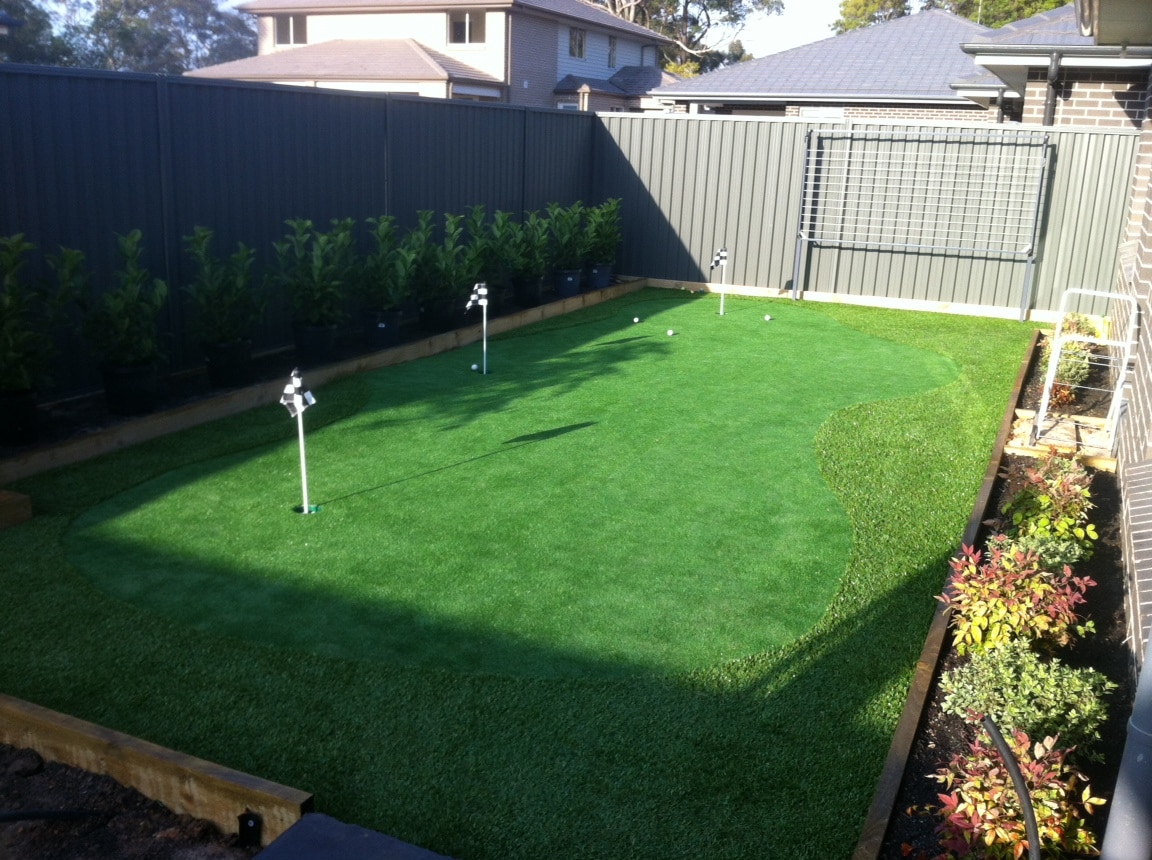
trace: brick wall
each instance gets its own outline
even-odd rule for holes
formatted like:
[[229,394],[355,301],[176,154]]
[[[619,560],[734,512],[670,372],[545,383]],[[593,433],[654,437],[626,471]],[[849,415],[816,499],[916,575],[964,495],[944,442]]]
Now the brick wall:
[[796,105],[786,105],[784,115],[793,117],[800,116],[800,107],[822,107],[843,108],[844,118],[883,121],[891,120],[981,122],[996,122],[998,117],[996,109],[985,109],[978,105],[937,108],[901,107],[879,104],[844,105],[834,104],[822,105],[814,104]]
[[557,82],[557,63],[555,51],[539,49],[541,45],[551,46],[556,40],[557,23],[519,14],[512,14],[510,39],[511,53],[509,60],[509,103],[516,105],[543,108],[555,108],[556,100],[553,91]]
[[1121,423],[1117,449],[1124,514],[1125,565],[1128,581],[1128,611],[1133,630],[1132,645],[1134,661],[1140,662],[1152,625],[1152,437],[1152,326],[1148,323],[1152,309],[1152,192],[1152,87],[1145,77],[1138,125],[1141,135],[1131,189],[1126,240],[1122,246],[1118,266],[1116,290],[1135,298],[1139,306],[1139,317],[1132,374],[1126,387],[1126,410]]
[[[1147,90],[1147,70],[1117,71],[1070,69],[1062,71],[1057,83],[1057,94],[1054,118],[1054,125],[1077,125],[1119,128],[1138,128],[1142,121]],[[1047,93],[1047,69],[1031,69],[1026,87],[1023,115],[1023,123],[1042,124]]]

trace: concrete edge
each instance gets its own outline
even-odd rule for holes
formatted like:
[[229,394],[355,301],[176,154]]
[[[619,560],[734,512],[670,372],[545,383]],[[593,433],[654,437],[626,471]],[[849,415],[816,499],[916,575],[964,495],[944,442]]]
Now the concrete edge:
[[[852,860],[878,860],[912,750],[945,647],[952,610],[940,603],[935,612],[921,654],[916,664],[913,679],[867,814]],[[987,469],[961,541],[962,546],[974,544],[992,499],[992,494],[1001,466],[1027,376],[1038,353],[1039,329],[1034,334],[1020,369],[995,441]]]
[[[283,391],[284,381],[264,383],[228,392],[167,411],[146,416],[76,439],[0,461],[0,485],[59,467],[66,466],[254,408],[278,402]],[[460,348],[482,340],[482,325],[475,324],[460,329],[318,368],[307,373],[309,386],[314,387],[357,373],[394,365]],[[488,327],[491,336],[610,300],[641,289],[648,284],[645,279],[634,279],[599,290],[566,298],[491,320]]]
[[179,813],[211,821],[224,833],[238,833],[238,817],[245,812],[257,813],[262,821],[262,844],[267,845],[303,817],[314,806],[311,794],[246,774],[11,697],[0,693],[0,742],[16,747],[34,750],[46,760],[79,768],[95,774],[106,775]]

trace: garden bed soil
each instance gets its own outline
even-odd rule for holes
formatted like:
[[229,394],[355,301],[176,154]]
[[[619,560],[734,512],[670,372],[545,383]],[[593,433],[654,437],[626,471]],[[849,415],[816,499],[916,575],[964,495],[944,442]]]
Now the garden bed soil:
[[[1109,697],[1110,717],[1101,729],[1100,762],[1080,761],[1076,763],[1092,786],[1093,794],[1111,801],[1126,738],[1126,728],[1134,694],[1133,666],[1127,642],[1128,629],[1125,608],[1121,497],[1116,474],[1094,470],[1091,486],[1093,509],[1091,519],[1099,534],[1092,557],[1075,565],[1075,574],[1089,577],[1098,584],[1088,590],[1082,615],[1093,622],[1097,631],[1056,654],[1063,663],[1072,667],[1092,667],[1118,685]],[[943,786],[930,777],[956,754],[964,752],[975,737],[975,728],[942,711],[943,694],[934,680],[879,856],[883,860],[924,860],[941,854],[935,830],[940,819],[929,811],[940,804],[937,795]],[[1037,409],[1042,392],[1044,368],[1034,365],[1021,392],[1020,408]],[[936,676],[963,663],[950,649],[950,633]],[[1100,838],[1106,825],[1110,804],[1106,804],[1089,819],[1089,825]],[[995,506],[990,515],[1006,501],[1005,481],[1001,479],[992,497]],[[1002,474],[1025,464],[1028,458],[1006,456]],[[1100,408],[1100,404],[1083,404],[1088,409]]]
[[[70,766],[44,761],[37,753],[0,744],[0,858],[27,860],[246,860],[258,854],[259,845],[242,846],[238,834],[224,835],[211,823],[177,813],[106,776],[98,776]],[[67,818],[30,817],[32,813],[69,813]],[[4,820],[28,813],[26,820]]]

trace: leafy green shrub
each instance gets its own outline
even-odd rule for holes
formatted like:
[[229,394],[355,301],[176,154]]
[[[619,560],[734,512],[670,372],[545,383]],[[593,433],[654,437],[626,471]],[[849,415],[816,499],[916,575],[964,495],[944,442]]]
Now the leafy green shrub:
[[254,251],[240,242],[236,251],[225,261],[219,260],[211,250],[214,231],[202,226],[195,226],[193,234],[182,237],[187,251],[195,264],[196,273],[191,283],[184,287],[184,292],[191,298],[195,311],[196,326],[202,343],[210,344],[229,343],[248,339],[263,310],[263,298],[251,286],[251,272],[255,257]]
[[1021,639],[975,654],[966,665],[942,674],[940,685],[946,695],[942,707],[946,712],[974,722],[988,715],[1000,726],[1024,732],[1034,737],[1059,734],[1064,742],[1084,752],[1090,752],[1092,744],[1099,740],[1098,728],[1108,716],[1104,696],[1117,686],[1093,669],[1078,670],[1065,666],[1058,660],[1044,661]]
[[1090,554],[1092,542],[1099,537],[1095,528],[1088,520],[1088,512],[1094,507],[1090,500],[1091,476],[1079,461],[1052,453],[1033,467],[1025,467],[1023,484],[1002,507],[1002,525],[1006,534],[1013,537],[1020,537],[1076,541]]
[[964,546],[960,557],[950,562],[953,572],[949,591],[937,598],[953,609],[953,645],[959,654],[989,650],[1017,638],[1041,640],[1055,644],[1067,644],[1075,633],[1081,636],[1093,629],[1091,622],[1082,623],[1074,608],[1085,602],[1084,591],[1096,583],[1088,577],[1076,577],[1067,565],[1059,572],[1044,571],[1035,555],[1018,552],[989,551],[987,561],[982,561],[982,553],[970,546]]
[[[136,229],[124,235],[117,234],[118,250],[122,267],[115,272],[116,287],[98,295],[91,293],[81,296],[79,302],[84,313],[83,328],[85,336],[95,348],[104,364],[112,366],[134,366],[148,364],[157,360],[162,354],[158,317],[166,302],[167,288],[165,281],[153,278],[143,263],[142,233]],[[77,258],[62,257],[62,266],[67,267],[69,259],[78,264]]]
[[1002,534],[997,534],[987,538],[986,547],[989,551],[996,550],[1009,553],[1017,551],[1036,555],[1042,568],[1046,570],[1058,570],[1067,565],[1074,566],[1090,556],[1090,551],[1075,538],[1065,539],[1039,535],[1019,535],[1012,537]]
[[[1076,342],[1065,342],[1061,351],[1054,379],[1051,397],[1052,404],[1056,406],[1067,406],[1075,401],[1075,388],[1087,381],[1091,373],[1093,356],[1095,352],[1094,344]],[[1090,318],[1082,314],[1073,313],[1065,315],[1061,325],[1061,335],[1081,335],[1091,337],[1097,337],[1099,333],[1097,327]],[[1046,368],[1051,359],[1052,339],[1046,339],[1041,348],[1040,363]]]
[[326,326],[338,324],[345,317],[344,304],[346,293],[357,280],[357,265],[352,235],[354,223],[351,219],[333,220],[331,231],[324,233],[315,228],[310,219],[287,220],[290,231],[281,241],[272,243],[276,254],[277,268],[271,279],[286,293],[292,308],[294,322],[311,326]]
[[[1016,860],[1028,850],[1025,824],[1020,802],[1008,771],[986,733],[982,731],[967,753],[957,754],[946,768],[941,768],[933,778],[944,784],[946,791],[937,795],[942,805],[936,810],[943,819],[937,829],[944,852],[940,858],[978,857],[993,860]],[[1043,855],[1049,859],[1097,853],[1095,836],[1085,825],[1085,816],[1106,801],[1093,796],[1085,778],[1067,764],[1069,749],[1057,748],[1053,736],[1033,744],[1026,733],[1018,731],[1006,739],[1024,777],[1034,808]]]
[[29,282],[22,278],[25,256],[36,247],[25,240],[22,233],[0,238],[0,391],[20,391],[34,389],[47,379],[47,369],[56,352],[55,344],[47,332],[59,317],[60,310],[71,297],[68,279],[59,279],[60,289],[54,289],[43,281]]

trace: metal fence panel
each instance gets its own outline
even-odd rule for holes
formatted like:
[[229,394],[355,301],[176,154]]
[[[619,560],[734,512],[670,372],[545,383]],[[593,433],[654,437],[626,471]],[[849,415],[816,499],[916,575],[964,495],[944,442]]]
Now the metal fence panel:
[[[104,288],[117,264],[113,234],[142,229],[148,267],[176,288],[190,277],[181,240],[197,223],[215,229],[221,255],[243,240],[269,265],[272,241],[284,235],[286,218],[308,218],[325,227],[331,219],[391,214],[408,227],[419,209],[459,213],[476,204],[520,214],[549,204],[622,198],[624,238],[616,270],[661,279],[707,282],[712,255],[721,244],[729,248],[728,282],[783,290],[791,287],[807,131],[845,125],[781,119],[576,113],[300,88],[8,65],[0,74],[0,235],[22,232],[45,253],[65,244],[87,253],[97,287]],[[1133,132],[1049,128],[1052,156],[1044,204],[1031,307],[1054,309],[1064,288],[1108,289],[1115,264],[1137,139]],[[1018,308],[1024,262],[987,255],[808,248],[802,288],[856,296]],[[63,391],[95,387],[91,362],[74,331],[61,332]],[[165,312],[174,368],[194,366],[198,361],[178,296]],[[287,311],[275,302],[257,346],[287,344]],[[928,130],[939,126],[854,124],[853,128]],[[45,274],[37,260],[28,274]]]

